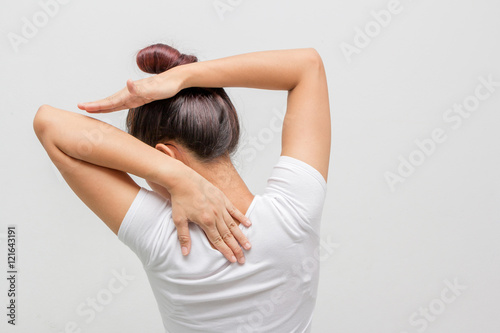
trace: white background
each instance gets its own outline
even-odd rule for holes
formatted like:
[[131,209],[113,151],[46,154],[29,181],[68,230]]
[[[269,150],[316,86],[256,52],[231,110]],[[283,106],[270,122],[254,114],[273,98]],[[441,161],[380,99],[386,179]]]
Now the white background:
[[[47,104],[77,112],[76,103],[105,97],[123,87],[127,79],[145,77],[135,66],[135,52],[155,42],[168,43],[203,60],[258,50],[315,47],[323,57],[327,72],[331,100],[333,133],[331,167],[322,230],[323,246],[320,287],[312,332],[380,333],[449,332],[459,333],[500,331],[499,307],[500,287],[499,165],[500,87],[494,87],[468,117],[462,116],[460,126],[443,118],[455,104],[474,103],[480,76],[500,83],[500,2],[492,0],[460,1],[401,0],[390,20],[386,17],[382,28],[370,11],[387,10],[390,0],[310,1],[221,0],[228,10],[218,13],[212,0],[171,1],[120,1],[72,0],[44,10],[38,1],[1,1],[0,152],[0,267],[0,332],[162,332],[162,323],[149,285],[138,259],[98,218],[81,203],[57,173],[32,131],[32,119],[39,105]],[[243,125],[242,148],[235,161],[254,194],[260,192],[279,154],[279,133],[268,136],[277,112],[285,107],[285,93],[229,88]],[[17,225],[18,242],[17,326],[7,325],[6,232],[8,223]],[[420,164],[401,182],[396,182],[391,190],[385,174],[397,174],[401,160],[412,158]],[[428,156],[420,151],[415,141],[429,139],[434,129],[441,129],[447,139],[428,148]],[[91,317],[87,299],[99,297],[107,303]],[[124,112],[97,117],[123,128]],[[357,52],[347,57],[340,47],[358,42]],[[122,285],[113,279],[118,271],[134,278]],[[258,157],[242,160],[242,149],[253,149]],[[355,31],[369,29],[369,42]],[[110,283],[122,287],[120,292],[110,293]],[[26,22],[38,24],[38,31],[28,30]],[[462,285],[462,290],[449,290],[448,283]],[[260,143],[258,147],[243,143],[252,138]],[[483,97],[489,90],[478,87]],[[65,329],[74,324],[79,330]]]

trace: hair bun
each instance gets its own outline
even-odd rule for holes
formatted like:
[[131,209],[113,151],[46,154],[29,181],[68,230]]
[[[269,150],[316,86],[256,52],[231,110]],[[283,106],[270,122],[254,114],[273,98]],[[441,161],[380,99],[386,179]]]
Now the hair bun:
[[156,44],[147,47],[138,52],[136,61],[139,68],[146,73],[154,74],[158,74],[177,66],[192,63],[198,61],[197,57],[192,55],[186,55],[181,53],[176,49],[168,45],[162,44]]

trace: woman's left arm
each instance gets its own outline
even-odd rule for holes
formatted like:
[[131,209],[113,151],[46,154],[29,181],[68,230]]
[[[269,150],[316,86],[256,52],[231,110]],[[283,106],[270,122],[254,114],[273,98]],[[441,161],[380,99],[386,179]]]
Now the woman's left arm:
[[82,201],[117,234],[123,219],[139,190],[138,186],[127,173],[133,174],[166,188],[171,195],[172,207],[172,217],[176,226],[183,253],[188,254],[191,246],[188,225],[189,221],[196,223],[203,229],[214,246],[230,261],[240,261],[244,256],[238,242],[243,245],[249,242],[232,220],[232,216],[248,227],[249,221],[241,212],[232,205],[222,192],[189,167],[120,130],[96,119],[44,105],[37,111],[33,125],[37,136],[53,162],[60,171],[67,183]]

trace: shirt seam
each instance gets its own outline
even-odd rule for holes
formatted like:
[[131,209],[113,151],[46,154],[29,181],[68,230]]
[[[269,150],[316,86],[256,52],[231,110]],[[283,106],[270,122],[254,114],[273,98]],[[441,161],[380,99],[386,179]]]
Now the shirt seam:
[[311,176],[320,184],[324,191],[327,187],[327,184],[324,178],[319,171],[307,163],[299,159],[289,156],[285,155],[281,155],[279,163],[275,166],[279,166],[281,164],[287,164],[295,166],[301,169],[305,172],[306,172]]

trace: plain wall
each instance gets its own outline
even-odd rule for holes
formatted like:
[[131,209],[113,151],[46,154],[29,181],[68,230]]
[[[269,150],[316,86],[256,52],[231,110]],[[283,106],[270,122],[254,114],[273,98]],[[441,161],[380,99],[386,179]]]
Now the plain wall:
[[[32,130],[32,120],[39,105],[46,104],[77,112],[76,103],[103,98],[123,87],[127,79],[146,77],[135,66],[135,54],[139,49],[156,42],[170,43],[185,53],[193,53],[203,60],[260,50],[313,47],[319,51],[327,68],[333,125],[331,166],[322,225],[321,276],[312,332],[381,333],[448,332],[499,332],[500,262],[499,187],[500,65],[500,2],[492,0],[310,1],[281,0],[103,1],[53,0],[10,2],[3,0],[0,15],[0,93],[0,173],[0,276],[7,277],[7,225],[17,225],[17,326],[7,325],[7,278],[0,278],[0,332],[162,332],[161,318],[141,264],[134,254],[75,196],[52,165]],[[242,147],[234,160],[253,193],[261,191],[280,152],[280,134],[273,125],[286,106],[286,93],[244,89],[228,89],[243,123]],[[95,117],[123,128],[125,111]],[[96,298],[102,303],[95,310],[88,304]]]

